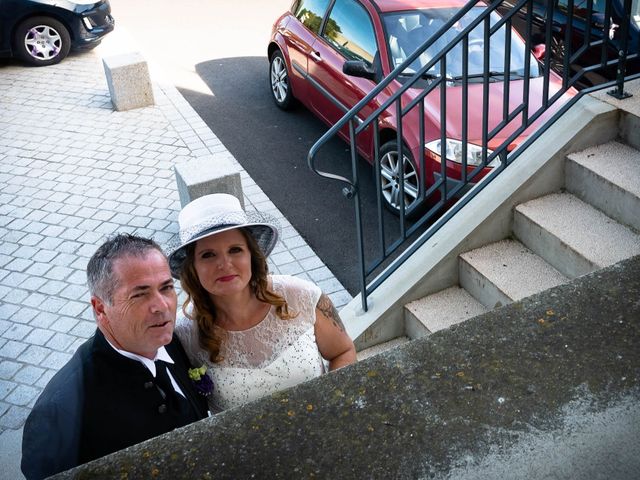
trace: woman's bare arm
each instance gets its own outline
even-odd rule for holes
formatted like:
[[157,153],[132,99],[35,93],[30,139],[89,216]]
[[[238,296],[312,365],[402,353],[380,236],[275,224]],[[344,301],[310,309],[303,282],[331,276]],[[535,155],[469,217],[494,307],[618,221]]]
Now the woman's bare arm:
[[315,330],[316,340],[321,354],[329,363],[329,369],[334,370],[352,363],[356,362],[356,352],[353,342],[347,333],[343,324],[335,307],[327,295],[322,294],[316,307],[316,317]]

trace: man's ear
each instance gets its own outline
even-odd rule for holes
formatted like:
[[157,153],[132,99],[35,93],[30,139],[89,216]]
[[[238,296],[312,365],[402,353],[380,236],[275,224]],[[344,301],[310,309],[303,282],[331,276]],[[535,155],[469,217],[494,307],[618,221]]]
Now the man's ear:
[[91,303],[98,325],[103,325],[108,323],[108,319],[105,312],[105,302],[98,297],[92,295],[91,299]]

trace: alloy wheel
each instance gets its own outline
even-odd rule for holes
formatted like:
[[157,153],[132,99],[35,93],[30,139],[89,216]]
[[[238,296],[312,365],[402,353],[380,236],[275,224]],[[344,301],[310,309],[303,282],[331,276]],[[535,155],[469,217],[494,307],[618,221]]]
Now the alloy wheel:
[[382,156],[380,163],[381,171],[381,186],[382,194],[388,205],[394,209],[399,211],[401,207],[401,188],[400,183],[401,167],[404,178],[404,201],[405,211],[408,212],[416,203],[418,199],[419,189],[419,179],[415,168],[410,158],[404,155],[402,164],[398,159],[398,151],[391,151]]
[[558,37],[552,36],[550,45],[551,55],[550,61],[550,65],[553,70],[557,72],[562,72],[564,65],[564,60],[566,53],[566,47],[563,39]]
[[274,97],[278,103],[283,103],[286,101],[289,87],[288,82],[288,78],[286,66],[283,59],[279,56],[275,56],[272,62],[271,71],[271,85]]

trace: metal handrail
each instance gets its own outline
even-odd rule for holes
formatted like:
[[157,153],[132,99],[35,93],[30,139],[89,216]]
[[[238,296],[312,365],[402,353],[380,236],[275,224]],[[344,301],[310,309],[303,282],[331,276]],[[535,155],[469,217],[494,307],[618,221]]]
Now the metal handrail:
[[[308,155],[308,165],[318,175],[345,183],[343,194],[354,201],[362,307],[366,311],[368,307],[367,297],[379,286],[410,256],[507,167],[511,165],[526,149],[584,94],[604,88],[615,87],[610,93],[618,98],[625,98],[624,87],[625,80],[640,78],[640,73],[625,76],[625,63],[638,58],[639,45],[632,45],[636,51],[630,51],[628,40],[629,34],[631,0],[624,0],[623,13],[627,16],[620,31],[622,42],[617,59],[609,59],[606,52],[610,42],[607,33],[611,27],[612,0],[606,0],[603,39],[592,40],[591,28],[587,28],[583,44],[571,52],[572,35],[576,28],[573,14],[568,13],[564,39],[567,48],[561,72],[562,88],[549,97],[551,56],[546,54],[543,64],[543,96],[540,107],[532,112],[529,105],[531,56],[525,54],[522,103],[509,109],[510,94],[512,21],[524,8],[526,21],[525,52],[531,51],[532,16],[533,0],[517,0],[495,25],[490,24],[490,15],[504,3],[498,0],[488,5],[478,0],[471,0],[386,77],[381,80],[373,90],[350,109],[337,103],[346,114],[325,133],[311,148]],[[380,186],[380,117],[386,112],[395,112],[398,161],[404,158],[403,119],[417,107],[420,139],[425,140],[425,125],[424,98],[439,88],[441,109],[440,158],[445,158],[447,86],[450,81],[445,74],[431,80],[412,101],[402,106],[401,96],[425,77],[426,72],[439,64],[441,72],[446,72],[447,53],[462,44],[463,58],[462,74],[459,80],[462,90],[462,129],[461,181],[450,187],[446,168],[449,161],[441,161],[440,178],[430,185],[425,182],[425,153],[423,148],[415,162],[420,174],[417,200],[425,202],[435,196],[440,197],[423,216],[409,225],[403,193],[399,199],[399,237],[387,246],[385,224],[382,213],[382,194]],[[467,159],[469,133],[467,117],[469,80],[467,47],[470,31],[484,24],[484,68],[482,74],[483,106],[482,131],[482,162],[470,171]],[[362,224],[362,205],[359,193],[357,137],[368,128],[373,130],[373,164],[376,175],[376,199],[378,234],[375,240],[381,244],[381,254],[368,265],[365,260],[364,235]],[[362,115],[362,110],[397,78],[443,35],[461,20],[478,4],[486,8],[463,29],[429,61],[399,86],[396,91],[369,115]],[[505,27],[504,85],[502,119],[497,125],[489,127],[489,48],[491,36]],[[349,130],[352,170],[351,178],[320,170],[315,166],[318,150],[346,126]],[[589,74],[613,66],[617,67],[616,78],[583,89],[570,99],[565,94]],[[545,43],[546,51],[551,52],[554,19],[557,13],[553,0],[547,0]],[[599,62],[581,67],[574,75],[570,74],[573,63],[587,51],[600,47]],[[513,150],[511,144],[552,106],[556,112]],[[520,119],[520,124],[506,138],[497,140],[501,130]],[[486,166],[494,160],[500,160],[500,165],[478,182]],[[312,78],[308,77],[310,83],[336,104],[336,100]],[[593,0],[587,0],[587,18],[593,18]],[[400,191],[404,193],[405,177],[401,167],[399,177]],[[575,0],[568,0],[567,11],[572,12]],[[501,142],[488,151],[488,145],[495,140]],[[413,235],[419,235],[409,246],[406,241]],[[375,278],[367,285],[367,277],[373,274]],[[555,105],[561,98],[565,101],[559,108]],[[305,74],[300,68],[298,73]]]

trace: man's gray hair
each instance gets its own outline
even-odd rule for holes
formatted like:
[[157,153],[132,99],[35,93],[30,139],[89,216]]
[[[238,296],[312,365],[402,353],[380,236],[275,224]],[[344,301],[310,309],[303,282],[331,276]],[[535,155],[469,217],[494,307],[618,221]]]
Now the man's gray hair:
[[122,234],[118,234],[107,239],[98,249],[90,259],[87,265],[87,280],[89,291],[92,296],[97,296],[108,304],[112,304],[113,294],[117,287],[117,280],[114,274],[113,267],[116,260],[128,256],[143,258],[152,250],[158,250],[164,257],[164,253],[160,246],[153,240],[126,233]]

